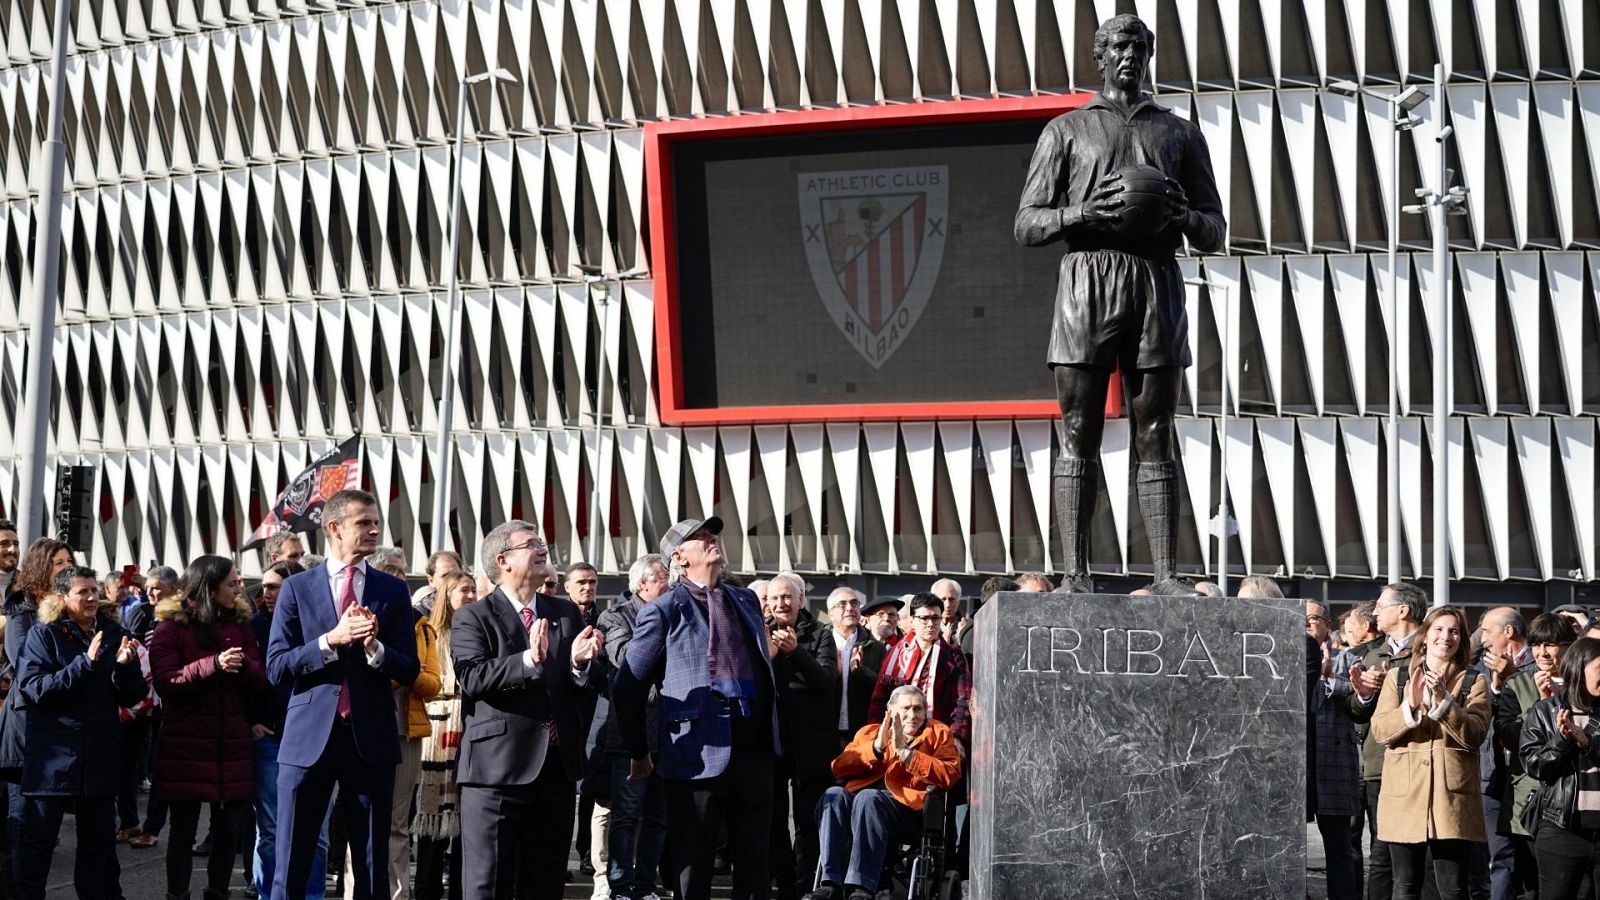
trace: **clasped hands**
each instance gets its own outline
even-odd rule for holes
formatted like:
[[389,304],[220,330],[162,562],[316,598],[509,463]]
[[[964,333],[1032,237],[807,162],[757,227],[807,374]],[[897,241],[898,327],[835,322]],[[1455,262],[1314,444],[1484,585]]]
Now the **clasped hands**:
[[[136,659],[137,642],[125,634],[121,639],[115,658],[117,664],[126,664]],[[98,661],[103,648],[104,631],[96,631],[92,637],[87,649],[86,654],[91,663]]]
[[1576,744],[1581,751],[1588,751],[1591,742],[1590,737],[1586,729],[1580,728],[1574,724],[1571,710],[1562,708],[1557,712],[1557,725],[1558,731],[1563,738]]
[[912,738],[906,736],[899,710],[890,709],[886,712],[873,743],[874,750],[881,757],[891,748],[897,755],[911,747]]
[[[571,652],[571,664],[574,669],[581,669],[599,655],[602,638],[601,632],[592,626],[586,626],[574,640]],[[536,618],[528,631],[528,641],[533,663],[541,666],[549,656],[549,619]]]
[[377,636],[378,622],[375,612],[358,604],[351,604],[346,610],[333,630],[327,634],[328,644],[334,648],[356,643],[360,643],[368,654],[376,653],[378,646]]

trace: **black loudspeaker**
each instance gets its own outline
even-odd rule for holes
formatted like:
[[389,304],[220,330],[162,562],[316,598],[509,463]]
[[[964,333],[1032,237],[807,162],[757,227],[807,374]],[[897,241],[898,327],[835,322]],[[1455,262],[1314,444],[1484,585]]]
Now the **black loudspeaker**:
[[55,521],[59,535],[76,551],[83,553],[89,551],[92,541],[94,518],[94,493],[97,470],[94,466],[64,466],[58,466],[56,490]]

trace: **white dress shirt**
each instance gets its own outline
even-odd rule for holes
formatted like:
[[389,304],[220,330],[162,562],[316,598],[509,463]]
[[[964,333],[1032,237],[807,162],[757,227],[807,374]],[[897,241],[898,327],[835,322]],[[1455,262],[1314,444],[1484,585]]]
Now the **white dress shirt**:
[[844,687],[841,694],[837,729],[842,732],[849,730],[849,689],[848,680],[852,661],[851,656],[861,630],[860,626],[847,637],[842,636],[836,628],[831,630],[836,649],[836,654]]
[[[331,557],[326,562],[330,591],[333,601],[333,610],[337,619],[340,615],[339,604],[344,590],[346,578],[354,578],[355,605],[364,605],[364,593],[369,569],[364,559],[351,566]],[[337,649],[330,644],[326,633],[319,638],[318,643],[325,663],[333,663],[337,658]],[[384,657],[384,649],[381,642],[377,642],[376,650],[366,653],[368,664],[374,668],[380,666]]]

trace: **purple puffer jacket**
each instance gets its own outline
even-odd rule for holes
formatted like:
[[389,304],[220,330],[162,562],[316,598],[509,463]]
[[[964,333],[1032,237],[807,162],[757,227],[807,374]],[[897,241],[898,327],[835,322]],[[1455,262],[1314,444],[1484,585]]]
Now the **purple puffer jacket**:
[[[268,688],[262,656],[242,601],[238,608],[218,614],[214,627],[218,638],[214,646],[200,647],[198,626],[192,621],[193,611],[179,600],[164,600],[156,610],[158,622],[149,646],[152,677],[162,703],[162,723],[151,779],[168,800],[214,802],[250,799],[256,795],[252,728],[258,697]],[[244,649],[244,667],[234,675],[223,672],[217,664],[217,653],[232,646]]]

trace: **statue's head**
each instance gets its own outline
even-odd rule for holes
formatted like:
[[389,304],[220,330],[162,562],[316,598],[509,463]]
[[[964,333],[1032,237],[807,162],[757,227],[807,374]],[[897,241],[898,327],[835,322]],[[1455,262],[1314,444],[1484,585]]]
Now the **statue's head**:
[[1133,14],[1121,14],[1113,17],[1102,23],[1095,33],[1093,51],[1098,66],[1108,85],[1113,85],[1130,94],[1138,91],[1143,83],[1153,50],[1155,35],[1142,20]]

